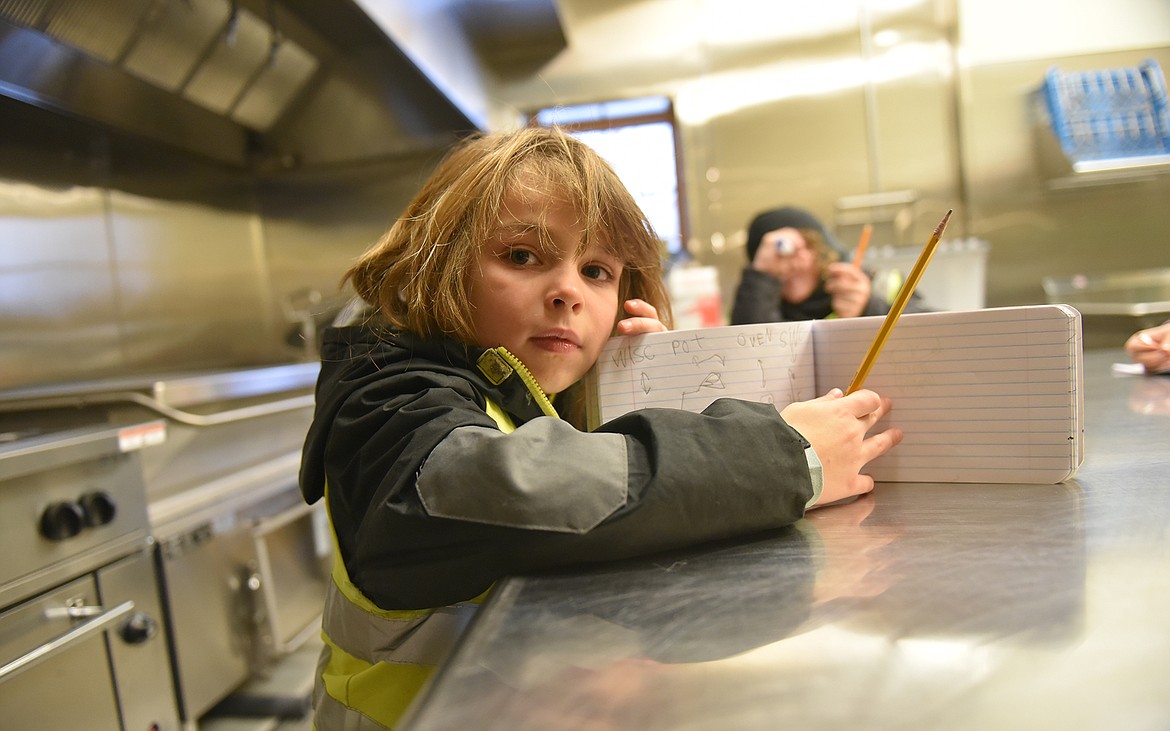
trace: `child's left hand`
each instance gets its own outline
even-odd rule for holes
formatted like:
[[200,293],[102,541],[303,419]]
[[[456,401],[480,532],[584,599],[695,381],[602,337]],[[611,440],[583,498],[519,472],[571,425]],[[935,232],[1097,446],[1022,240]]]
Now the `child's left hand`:
[[655,307],[640,299],[629,299],[624,304],[624,311],[631,316],[620,320],[617,324],[617,334],[622,335],[636,335],[654,332],[664,332],[669,329],[660,321]]

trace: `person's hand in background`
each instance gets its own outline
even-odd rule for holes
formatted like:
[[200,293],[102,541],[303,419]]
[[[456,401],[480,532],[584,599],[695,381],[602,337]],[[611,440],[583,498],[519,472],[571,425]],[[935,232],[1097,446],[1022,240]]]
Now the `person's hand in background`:
[[1158,326],[1138,331],[1131,336],[1125,344],[1125,349],[1133,361],[1143,366],[1148,373],[1170,373],[1170,321]]
[[872,292],[872,284],[868,274],[849,263],[836,262],[828,265],[825,290],[831,297],[832,310],[839,317],[856,317],[864,314]]

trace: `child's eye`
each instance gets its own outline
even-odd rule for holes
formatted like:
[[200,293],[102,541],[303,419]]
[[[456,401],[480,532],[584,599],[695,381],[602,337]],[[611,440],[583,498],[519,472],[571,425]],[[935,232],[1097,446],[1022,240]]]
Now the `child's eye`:
[[533,252],[525,249],[517,248],[510,248],[507,253],[507,258],[510,263],[519,266],[524,266],[532,263],[535,258]]
[[607,281],[613,278],[612,272],[607,268],[598,264],[587,264],[582,269],[582,274],[589,279],[594,279],[600,281]]

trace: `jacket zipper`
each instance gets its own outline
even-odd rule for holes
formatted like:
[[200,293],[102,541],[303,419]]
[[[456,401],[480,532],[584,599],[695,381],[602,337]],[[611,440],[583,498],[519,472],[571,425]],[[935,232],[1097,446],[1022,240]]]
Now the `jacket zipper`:
[[552,403],[528,368],[515,356],[502,346],[498,346],[495,350],[512,366],[535,399],[542,412],[548,417],[560,418]]

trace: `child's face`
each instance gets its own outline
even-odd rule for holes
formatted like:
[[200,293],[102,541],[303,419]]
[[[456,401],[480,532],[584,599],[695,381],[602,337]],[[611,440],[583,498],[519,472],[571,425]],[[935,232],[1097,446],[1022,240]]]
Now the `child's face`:
[[556,394],[579,380],[594,363],[613,329],[617,314],[622,261],[604,252],[596,240],[579,258],[575,252],[583,234],[575,211],[560,199],[533,192],[533,186],[525,186],[528,195],[520,195],[514,188],[504,200],[498,215],[499,226],[480,250],[469,284],[475,342],[482,347],[504,346],[528,367],[546,393]]

